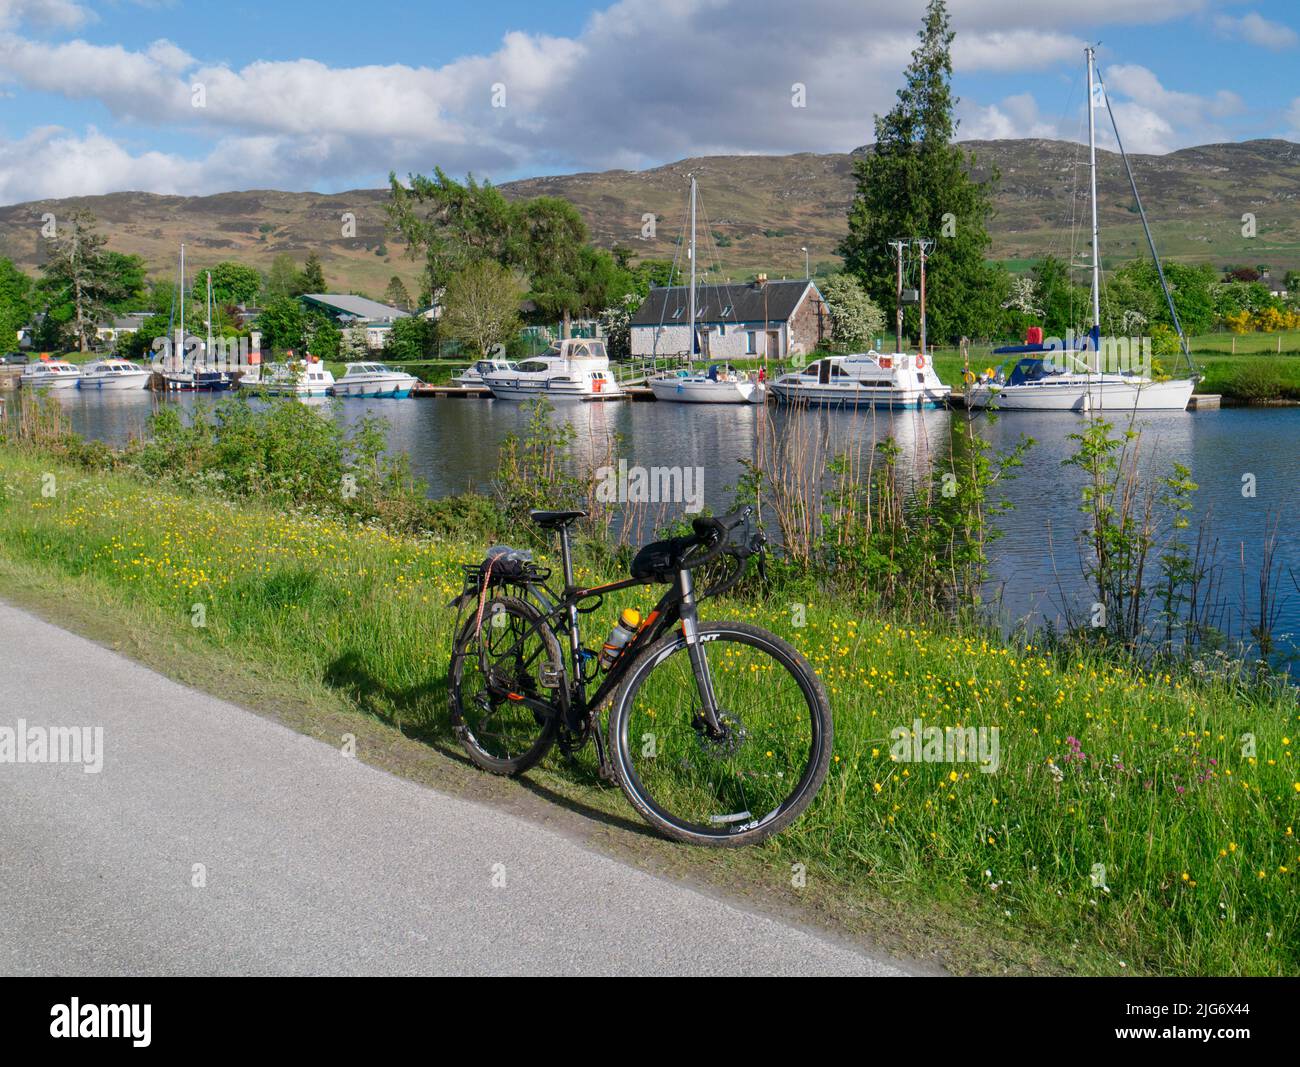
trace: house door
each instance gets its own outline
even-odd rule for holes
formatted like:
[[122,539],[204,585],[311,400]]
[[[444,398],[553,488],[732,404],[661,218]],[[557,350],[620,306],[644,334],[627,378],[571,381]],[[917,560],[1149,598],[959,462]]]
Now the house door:
[[767,332],[766,353],[769,357],[782,355],[781,349],[780,330],[770,330]]
[[699,342],[698,346],[701,357],[706,360],[710,358],[710,337],[711,331],[706,328],[699,331]]

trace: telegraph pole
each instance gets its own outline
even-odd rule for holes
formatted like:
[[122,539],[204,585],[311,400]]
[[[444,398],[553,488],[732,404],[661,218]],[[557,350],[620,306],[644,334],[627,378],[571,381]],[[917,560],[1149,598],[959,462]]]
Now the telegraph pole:
[[919,251],[919,264],[920,278],[919,301],[920,331],[920,351],[922,356],[927,356],[926,283],[926,267],[928,252],[935,242],[931,239],[917,238],[914,242]]
[[903,350],[903,294],[904,250],[908,243],[900,238],[890,242],[890,246],[894,253],[897,263],[896,308],[896,353],[901,354]]

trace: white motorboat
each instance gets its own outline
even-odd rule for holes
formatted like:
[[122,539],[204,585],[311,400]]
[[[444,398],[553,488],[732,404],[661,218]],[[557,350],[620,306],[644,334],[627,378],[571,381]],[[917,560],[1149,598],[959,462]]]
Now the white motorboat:
[[990,375],[982,375],[968,386],[967,404],[978,409],[993,407],[1000,411],[1029,410],[1055,410],[1091,413],[1107,410],[1186,410],[1196,382],[1192,379],[1174,379],[1159,381],[1135,372],[1097,372],[1092,366],[1096,348],[1058,348],[1032,341],[1024,345],[995,349],[994,354],[1019,356],[1008,371],[1005,364]]
[[255,387],[266,395],[286,395],[300,397],[325,397],[336,383],[332,374],[316,356],[309,359],[269,364],[263,371]]
[[779,401],[814,406],[905,408],[932,407],[946,403],[950,391],[937,376],[930,361],[920,354],[903,353],[883,354],[870,351],[866,353],[825,357],[798,371],[780,376],[772,382],[771,389]]
[[67,361],[43,359],[28,364],[22,373],[20,380],[22,388],[53,389],[61,389],[76,388],[81,378],[82,372],[78,366]]
[[400,399],[408,397],[415,386],[419,384],[419,379],[402,371],[391,369],[380,363],[358,362],[346,364],[345,374],[335,380],[332,390],[333,396],[355,398],[393,398]]
[[493,373],[506,373],[517,370],[515,362],[503,359],[483,359],[478,361],[459,375],[453,377],[451,381],[463,388],[486,388],[485,381],[485,376]]
[[79,389],[101,391],[137,390],[146,387],[151,374],[149,370],[127,360],[118,358],[107,358],[94,361],[84,367],[77,383]]
[[720,404],[763,403],[766,397],[766,384],[758,379],[757,374],[746,375],[725,364],[712,364],[702,373],[684,370],[656,375],[646,380],[657,400],[672,402]]
[[484,376],[484,383],[496,398],[507,400],[527,400],[542,396],[553,399],[566,398],[578,399],[600,395],[621,397],[623,393],[611,371],[603,342],[591,339],[571,338],[555,342],[544,355],[519,362],[511,370],[492,371]]

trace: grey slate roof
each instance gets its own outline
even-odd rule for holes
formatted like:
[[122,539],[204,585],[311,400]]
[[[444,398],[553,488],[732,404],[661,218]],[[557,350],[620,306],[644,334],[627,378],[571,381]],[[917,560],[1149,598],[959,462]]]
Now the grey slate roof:
[[344,315],[359,319],[371,321],[390,321],[395,319],[408,317],[408,312],[367,298],[346,294],[305,294],[301,298],[321,306],[337,315]]
[[[698,323],[783,322],[789,319],[812,282],[799,279],[791,281],[769,281],[763,289],[754,283],[699,286],[696,292],[696,319]],[[689,288],[685,286],[652,289],[631,320],[631,326],[654,326],[686,323],[689,318]],[[766,309],[764,295],[766,289]]]

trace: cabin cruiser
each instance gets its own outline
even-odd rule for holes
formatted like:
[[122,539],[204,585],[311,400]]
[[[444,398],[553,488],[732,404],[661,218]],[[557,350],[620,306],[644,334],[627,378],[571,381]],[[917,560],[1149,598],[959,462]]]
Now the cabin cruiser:
[[39,388],[56,389],[75,388],[81,377],[81,369],[68,361],[42,359],[40,361],[29,363],[21,374],[20,381],[23,388]]
[[974,409],[994,407],[998,410],[1048,410],[1090,412],[1101,410],[1185,410],[1196,383],[1191,379],[1156,380],[1135,371],[1099,372],[1094,366],[1101,347],[1099,330],[1085,336],[1083,345],[1043,343],[1040,330],[1031,327],[1026,344],[996,348],[993,354],[1019,357],[977,377],[968,374],[967,404]]
[[391,369],[381,363],[360,362],[346,364],[345,373],[333,383],[332,394],[337,397],[366,398],[406,398],[419,382],[414,376],[398,370]]
[[939,379],[925,355],[904,353],[882,354],[870,351],[866,353],[824,357],[801,370],[780,376],[772,382],[771,388],[779,401],[820,406],[907,408],[932,407],[946,402],[950,391]]
[[484,376],[484,383],[496,398],[507,400],[526,400],[541,396],[552,398],[584,398],[598,395],[623,396],[622,390],[613,376],[603,341],[571,338],[555,342],[544,355],[521,361],[508,370],[494,370]]
[[325,397],[336,382],[332,374],[316,356],[309,359],[269,364],[261,375],[256,387],[266,395],[286,395],[300,397]]
[[686,370],[664,373],[647,378],[647,382],[657,400],[690,403],[762,403],[766,397],[766,384],[755,375],[747,376],[728,365],[714,363],[702,373]]
[[452,378],[451,381],[463,388],[486,388],[485,381],[485,376],[493,373],[506,373],[516,370],[516,363],[505,359],[481,359],[459,375]]
[[152,373],[140,366],[127,360],[118,358],[106,358],[91,362],[83,368],[77,383],[80,390],[114,391],[145,388]]

